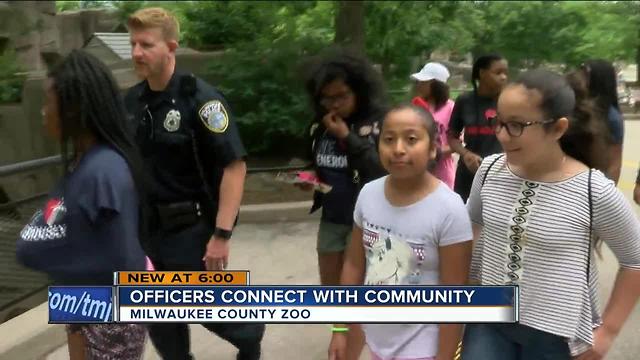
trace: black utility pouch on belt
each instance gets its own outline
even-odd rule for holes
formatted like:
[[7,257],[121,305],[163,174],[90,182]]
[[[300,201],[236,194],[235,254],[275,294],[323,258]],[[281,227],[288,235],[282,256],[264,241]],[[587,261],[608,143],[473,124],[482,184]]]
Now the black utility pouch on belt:
[[193,201],[187,201],[183,202],[179,202],[166,204],[160,204],[156,205],[161,229],[166,232],[172,232],[193,226],[199,221],[202,215],[202,210],[199,202]]

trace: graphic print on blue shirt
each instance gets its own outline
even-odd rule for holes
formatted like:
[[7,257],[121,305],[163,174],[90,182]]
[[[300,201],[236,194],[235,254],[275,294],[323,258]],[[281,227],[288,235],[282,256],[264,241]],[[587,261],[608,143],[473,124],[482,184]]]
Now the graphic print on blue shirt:
[[20,233],[16,249],[18,260],[27,267],[49,274],[57,283],[71,285],[77,284],[90,285],[112,285],[113,271],[124,270],[145,270],[144,253],[138,241],[138,212],[139,208],[137,192],[126,161],[114,150],[106,146],[97,145],[86,153],[73,172],[64,177],[51,191],[46,202],[34,215]]
[[315,162],[317,174],[320,180],[332,186],[332,190],[323,196],[322,209],[322,219],[332,223],[351,225],[353,216],[357,186],[353,181],[347,158],[346,147],[347,145],[325,132],[318,141],[315,152]]
[[47,201],[43,209],[37,210],[25,228],[21,231],[20,236],[24,241],[42,241],[64,239],[66,236],[67,227],[65,221],[67,210],[62,197],[53,197]]

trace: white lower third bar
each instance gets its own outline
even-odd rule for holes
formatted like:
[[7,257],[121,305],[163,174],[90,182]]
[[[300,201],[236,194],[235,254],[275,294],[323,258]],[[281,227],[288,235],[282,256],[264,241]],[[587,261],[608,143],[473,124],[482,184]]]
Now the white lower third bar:
[[119,321],[127,323],[138,322],[218,322],[315,323],[472,323],[515,322],[517,318],[513,307],[507,306],[466,306],[448,307],[442,306],[426,307],[408,306],[360,307],[356,306],[350,307],[316,306],[300,307],[250,306],[243,307],[233,306],[226,307],[180,306],[163,306],[159,307],[139,306],[120,306],[119,311]]

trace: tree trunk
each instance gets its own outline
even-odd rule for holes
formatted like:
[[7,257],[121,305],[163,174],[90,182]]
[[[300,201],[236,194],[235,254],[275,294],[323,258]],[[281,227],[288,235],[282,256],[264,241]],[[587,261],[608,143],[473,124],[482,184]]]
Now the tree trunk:
[[365,35],[364,12],[364,2],[360,1],[337,1],[337,9],[335,21],[335,37],[334,42],[349,47],[362,54],[365,52]]

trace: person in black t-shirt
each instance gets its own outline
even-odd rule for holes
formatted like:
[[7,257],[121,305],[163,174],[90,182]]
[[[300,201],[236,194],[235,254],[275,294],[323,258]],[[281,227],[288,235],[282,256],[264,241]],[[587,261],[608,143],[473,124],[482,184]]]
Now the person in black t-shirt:
[[[502,89],[506,84],[507,80],[508,65],[506,60],[500,55],[493,54],[479,57],[473,64],[471,81],[473,87],[473,91],[461,94],[456,100],[450,122],[449,133],[449,143],[452,150],[460,155],[457,168],[454,189],[464,200],[468,198],[474,176],[483,158],[489,155],[502,152],[502,149],[493,130],[489,125],[489,119],[496,117],[496,101]],[[464,130],[464,146],[459,137]]]

